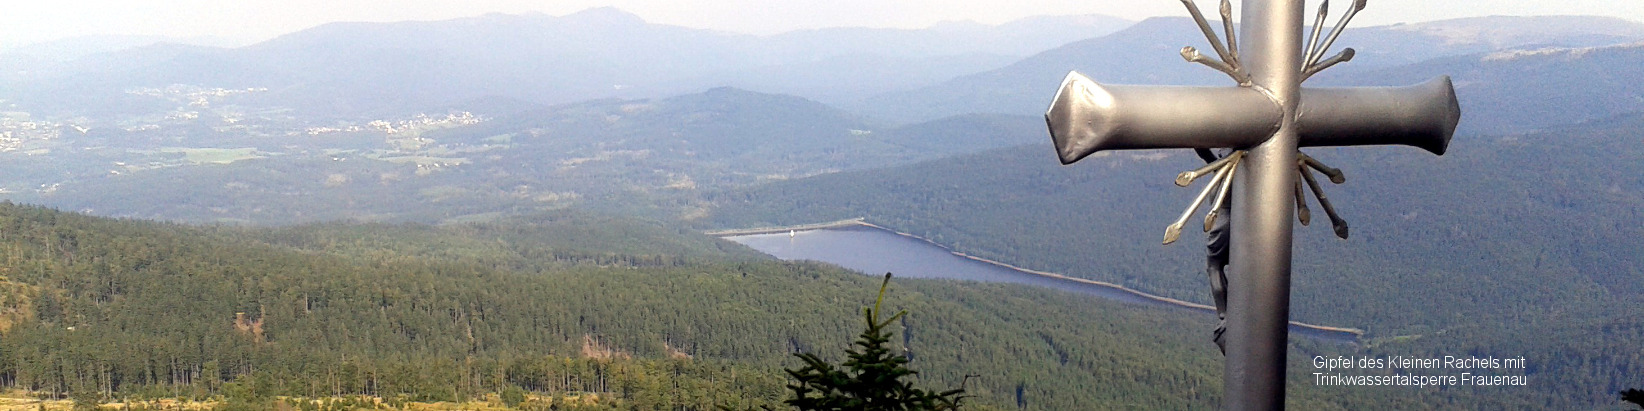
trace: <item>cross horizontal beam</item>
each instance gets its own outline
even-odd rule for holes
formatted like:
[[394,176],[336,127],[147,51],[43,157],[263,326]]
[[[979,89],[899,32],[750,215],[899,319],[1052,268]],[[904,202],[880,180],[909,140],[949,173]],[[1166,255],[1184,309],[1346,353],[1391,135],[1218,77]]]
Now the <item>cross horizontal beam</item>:
[[1299,147],[1383,145],[1395,144],[1417,147],[1442,156],[1459,122],[1461,110],[1449,76],[1441,76],[1420,84],[1398,87],[1303,88],[1298,106],[1296,122],[1300,136]]
[[1274,100],[1254,89],[1243,87],[1202,87],[1101,85],[1076,72],[1070,72],[1046,114],[1049,129],[1063,164],[1070,164],[1097,151],[1121,149],[1246,147],[1265,140],[1279,129],[1283,110]]
[[[1258,89],[1247,87],[1204,87],[1101,85],[1076,72],[1068,75],[1045,116],[1062,164],[1070,164],[1096,152],[1106,150],[1184,148],[1247,148],[1268,140],[1280,126],[1284,110],[1276,101]],[[1424,83],[1402,87],[1303,88],[1295,122],[1300,147],[1377,145],[1409,145],[1442,155],[1460,118],[1460,109],[1449,77],[1440,77]]]

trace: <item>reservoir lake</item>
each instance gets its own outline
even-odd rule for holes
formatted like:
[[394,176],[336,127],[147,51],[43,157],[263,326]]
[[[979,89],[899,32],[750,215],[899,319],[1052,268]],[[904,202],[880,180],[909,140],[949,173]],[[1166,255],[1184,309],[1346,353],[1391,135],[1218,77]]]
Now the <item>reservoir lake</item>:
[[[890,271],[900,278],[924,278],[1019,284],[1057,289],[1132,304],[1189,311],[1206,315],[1215,315],[1209,307],[1167,299],[1112,285],[1025,271],[1011,267],[957,255],[947,249],[918,238],[903,235],[870,225],[849,225],[801,231],[726,236],[722,238],[742,244],[783,260],[808,260],[824,262],[876,276]],[[1359,335],[1353,332],[1318,328],[1294,324],[1290,326],[1292,335],[1345,343],[1357,343]]]

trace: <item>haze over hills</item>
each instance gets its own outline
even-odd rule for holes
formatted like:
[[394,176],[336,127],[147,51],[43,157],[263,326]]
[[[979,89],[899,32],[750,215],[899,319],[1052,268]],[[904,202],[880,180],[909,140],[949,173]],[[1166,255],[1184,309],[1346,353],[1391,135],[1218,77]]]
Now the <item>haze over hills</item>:
[[433,222],[593,203],[616,209],[674,217],[698,215],[703,211],[693,198],[700,191],[848,170],[887,166],[1039,141],[1039,135],[1010,132],[1031,128],[1041,120],[1026,116],[970,115],[899,127],[884,127],[832,107],[797,97],[720,88],[661,99],[601,100],[534,109],[487,119],[453,116],[282,131],[282,123],[242,120],[249,128],[218,131],[215,119],[177,119],[159,123],[154,131],[69,133],[60,137],[29,142],[22,148],[62,154],[18,157],[1,165],[0,185],[13,191],[8,198],[106,215],[165,220],[282,223],[353,219]]
[[[1618,18],[1591,16],[1543,16],[1523,17],[1491,16],[1437,21],[1414,24],[1401,24],[1382,27],[1388,32],[1415,32],[1425,37],[1443,39],[1440,49],[1460,47],[1460,51],[1480,52],[1497,49],[1536,46],[1586,47],[1638,41],[1644,37],[1644,24]],[[1355,41],[1370,45],[1379,45],[1378,39],[1387,39],[1380,32],[1375,35],[1356,35]],[[1408,51],[1405,53],[1420,53],[1420,51]]]
[[[129,113],[118,102],[126,89],[186,84],[204,87],[270,89],[247,103],[294,108],[307,115],[332,115],[404,113],[494,94],[546,105],[608,97],[657,97],[728,85],[764,91],[827,90],[835,84],[857,84],[855,91],[832,97],[854,99],[884,91],[904,89],[1004,64],[1013,59],[1070,41],[1115,31],[1129,22],[1100,16],[1047,17],[996,26],[949,24],[922,30],[899,30],[848,28],[806,31],[761,37],[646,23],[638,17],[612,8],[597,8],[561,17],[541,15],[494,15],[434,22],[366,23],[331,23],[237,49],[154,50],[155,55],[120,56],[127,64],[109,67],[96,55],[20,74],[11,69],[3,76],[15,89],[3,97],[40,114]],[[876,67],[892,62],[917,73],[886,81]],[[759,76],[773,67],[785,67],[785,76]]]
[[[1561,77],[1555,70],[1507,74],[1508,67],[1482,58],[1506,48],[1593,47],[1644,41],[1644,24],[1616,19],[1592,17],[1494,17],[1389,26],[1348,29],[1336,43],[1336,49],[1351,47],[1357,51],[1356,59],[1323,72],[1312,84],[1344,86],[1379,85],[1390,81],[1383,71],[1407,72],[1398,85],[1413,84],[1440,75],[1452,75],[1457,83],[1480,88],[1502,88],[1516,100],[1534,99],[1541,95],[1518,84],[1560,84],[1566,97],[1590,100],[1628,95],[1613,91],[1613,79],[1640,78],[1644,61],[1579,61],[1596,55],[1576,55],[1575,65],[1603,65],[1610,73],[1602,77]],[[1029,57],[1006,67],[957,78],[938,84],[913,90],[887,93],[846,107],[877,117],[908,121],[974,112],[1041,115],[1061,79],[1070,71],[1078,71],[1099,82],[1113,84],[1231,85],[1224,75],[1204,67],[1182,61],[1177,50],[1186,45],[1211,50],[1189,18],[1153,18],[1107,36],[1076,42]],[[1496,131],[1532,129],[1545,123],[1521,117],[1469,112],[1463,119],[1462,130]],[[1463,108],[1495,103],[1462,92]],[[1594,118],[1630,111],[1626,106],[1593,113]],[[1461,63],[1461,56],[1475,56],[1472,64]],[[1448,61],[1441,68],[1434,60]]]
[[179,38],[139,35],[92,35],[38,43],[0,49],[0,79],[21,78],[29,76],[41,76],[48,72],[68,67],[65,63],[92,55],[117,52],[138,48],[163,44],[186,45],[205,47],[232,47],[238,45],[229,40],[209,37]]
[[[878,117],[857,115],[802,98],[724,88],[657,99],[612,99],[546,106],[525,98],[490,95],[484,83],[506,88],[507,70],[473,71],[474,65],[400,67],[349,46],[363,44],[411,59],[409,45],[478,55],[485,46],[462,51],[466,45],[514,42],[590,58],[569,61],[681,61],[680,72],[734,65],[713,57],[759,41],[782,53],[736,55],[741,61],[799,59],[824,44],[865,55],[910,47],[929,49],[890,59],[967,59],[942,52],[1003,50],[986,40],[935,48],[936,38],[971,39],[978,27],[953,24],[924,30],[819,30],[759,38],[648,24],[611,8],[563,17],[497,15],[441,22],[328,25],[234,51],[157,45],[83,58],[91,73],[119,73],[123,63],[147,67],[135,70],[183,79],[194,75],[161,69],[185,61],[238,61],[242,69],[198,74],[262,85],[268,73],[316,79],[281,89],[190,86],[124,88],[112,99],[99,92],[120,82],[66,83],[73,91],[53,94],[59,103],[85,107],[116,106],[129,114],[84,115],[57,122],[47,113],[8,112],[13,141],[0,142],[19,154],[0,183],[14,198],[118,216],[205,221],[291,222],[344,218],[431,221],[611,201],[633,211],[673,216],[700,216],[708,205],[694,198],[702,191],[846,170],[895,165],[1044,139],[1038,115],[1055,84],[1076,61],[1102,82],[1224,84],[1217,73],[1179,60],[1175,48],[1200,42],[1187,19],[1151,19],[1112,35],[1075,42],[1001,69],[974,74],[919,93],[883,97],[874,104],[922,110]],[[1639,47],[1623,45],[1465,54],[1504,43],[1593,44],[1628,38],[1640,31],[1638,24],[1597,17],[1475,19],[1350,30],[1338,44],[1378,50],[1320,76],[1320,85],[1409,84],[1442,74],[1453,75],[1465,109],[1462,132],[1518,132],[1639,110]],[[892,83],[926,75],[916,67],[841,57],[795,65],[832,68]],[[847,94],[860,85],[823,76],[801,80],[802,68],[786,65],[740,72],[744,84],[800,78],[783,86],[799,89],[814,85]],[[405,102],[426,97],[435,114],[370,117],[339,114],[375,100]],[[627,32],[612,50],[652,47],[649,41],[672,36],[673,55],[626,56],[589,46],[592,37]],[[105,193],[123,193],[161,181],[173,182],[138,201],[107,201]],[[534,52],[484,56],[497,67],[519,67],[537,56]],[[446,71],[461,75],[415,87],[391,82]],[[633,195],[673,198],[665,208],[617,199]],[[1024,38],[1020,24],[992,27],[993,38]],[[1062,35],[1104,19],[1066,19]],[[604,63],[586,68],[601,75],[628,75]],[[973,111],[1017,114],[920,118]],[[482,97],[444,101],[439,95],[452,93]],[[1406,59],[1460,53],[1409,65]],[[309,105],[291,99],[300,95],[326,100]],[[563,32],[584,38],[537,38]],[[328,200],[293,202],[311,194]],[[393,204],[376,198],[418,199]],[[851,64],[871,65],[871,70],[849,70]],[[690,81],[713,82],[713,74]]]
[[[1046,143],[1041,111],[1066,70],[1079,69],[1103,82],[1227,84],[1216,72],[1179,61],[1178,47],[1203,43],[1186,19],[1153,19],[1109,36],[1066,43],[1061,40],[1122,22],[1096,17],[1035,19],[993,27],[949,23],[924,30],[831,29],[755,37],[649,24],[612,8],[563,17],[496,15],[439,22],[332,24],[237,50],[161,45],[83,56],[34,81],[5,83],[0,124],[0,198],[67,210],[0,204],[0,323],[0,382],[58,395],[99,392],[160,397],[228,395],[241,388],[279,395],[401,395],[450,400],[519,386],[544,393],[606,395],[636,404],[709,405],[708,396],[773,402],[787,354],[843,345],[864,278],[822,264],[776,262],[697,232],[704,229],[804,223],[860,217],[972,255],[1114,283],[1186,300],[1206,302],[1199,235],[1167,248],[1153,242],[1194,192],[1169,185],[1171,176],[1200,162],[1185,151],[1115,153],[1060,167]],[[1358,60],[1325,73],[1318,84],[1406,84],[1452,74],[1463,99],[1465,128],[1444,158],[1407,148],[1308,149],[1349,174],[1348,184],[1324,188],[1353,226],[1352,240],[1334,240],[1315,205],[1313,227],[1297,227],[1294,318],[1369,330],[1358,346],[1299,340],[1292,359],[1316,355],[1529,357],[1532,387],[1431,389],[1319,387],[1294,378],[1297,409],[1594,408],[1609,406],[1644,366],[1644,172],[1636,159],[1644,156],[1640,24],[1610,19],[1500,17],[1349,30],[1339,43],[1362,50]],[[1045,290],[946,282],[909,282],[915,313],[897,324],[902,346],[930,380],[959,384],[974,371],[982,407],[1070,410],[1095,404],[1178,409],[1217,402],[1217,355],[1203,337],[1212,319],[1086,300]],[[969,73],[939,86],[872,98],[851,110],[827,103]],[[280,228],[196,226],[81,216],[258,225],[315,224]],[[324,224],[336,220],[440,224]],[[992,68],[1057,43],[1067,45]],[[1296,362],[1293,377],[1314,371]]]
[[1334,74],[1319,78],[1320,85],[1380,86],[1414,84],[1439,75],[1452,75],[1458,97],[1465,110],[1460,131],[1465,132],[1492,133],[1523,133],[1580,121],[1602,120],[1622,114],[1644,112],[1644,61],[1644,41],[1626,44],[1584,47],[1529,47],[1435,59],[1412,65]]

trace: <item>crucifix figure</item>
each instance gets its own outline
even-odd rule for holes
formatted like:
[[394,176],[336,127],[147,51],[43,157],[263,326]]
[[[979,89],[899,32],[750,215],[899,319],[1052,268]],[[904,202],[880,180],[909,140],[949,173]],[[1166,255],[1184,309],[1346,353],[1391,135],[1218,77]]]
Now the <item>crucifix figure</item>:
[[[1191,0],[1181,0],[1215,51],[1215,56],[1206,56],[1190,46],[1180,52],[1187,61],[1202,64],[1231,76],[1235,87],[1188,87],[1101,85],[1076,72],[1068,74],[1045,116],[1061,162],[1068,165],[1096,152],[1106,150],[1184,148],[1221,150],[1226,155],[1210,156],[1207,166],[1178,175],[1175,183],[1186,187],[1202,176],[1213,176],[1186,211],[1166,229],[1165,244],[1175,241],[1200,204],[1215,195],[1204,225],[1207,232],[1225,221],[1226,254],[1224,408],[1239,410],[1283,409],[1293,232],[1292,218],[1310,220],[1302,185],[1306,183],[1331,221],[1337,237],[1348,238],[1348,224],[1338,216],[1311,172],[1316,169],[1338,184],[1345,181],[1341,173],[1297,151],[1302,147],[1377,145],[1411,145],[1442,156],[1460,118],[1460,109],[1448,76],[1411,86],[1379,88],[1301,88],[1302,81],[1355,55],[1351,48],[1324,58],[1351,18],[1365,7],[1365,0],[1356,0],[1327,36],[1321,37],[1329,2],[1320,5],[1309,41],[1303,43],[1303,0],[1244,0],[1242,29],[1235,33],[1230,1],[1222,0],[1220,11],[1225,44]],[[1213,286],[1219,273],[1212,249],[1211,270]]]

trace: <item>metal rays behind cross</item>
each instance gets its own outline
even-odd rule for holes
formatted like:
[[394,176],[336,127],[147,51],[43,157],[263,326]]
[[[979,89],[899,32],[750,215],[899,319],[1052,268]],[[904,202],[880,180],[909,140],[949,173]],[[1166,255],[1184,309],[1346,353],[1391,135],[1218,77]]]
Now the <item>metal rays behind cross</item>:
[[1224,371],[1225,409],[1283,409],[1289,305],[1293,218],[1306,213],[1301,185],[1305,180],[1334,224],[1338,236],[1347,237],[1347,226],[1335,213],[1308,168],[1320,170],[1337,183],[1344,181],[1339,172],[1297,152],[1300,147],[1375,145],[1408,145],[1443,155],[1461,114],[1448,76],[1412,86],[1391,88],[1302,88],[1299,84],[1316,73],[1354,57],[1351,49],[1323,58],[1352,17],[1366,5],[1356,0],[1327,37],[1320,38],[1329,3],[1320,6],[1309,41],[1303,44],[1303,0],[1244,0],[1241,33],[1233,31],[1231,3],[1222,0],[1220,8],[1225,44],[1191,0],[1182,0],[1215,50],[1214,58],[1189,47],[1181,50],[1184,58],[1228,74],[1238,85],[1231,87],[1177,87],[1100,85],[1077,73],[1069,73],[1045,117],[1062,163],[1068,164],[1101,150],[1184,148],[1231,148],[1239,151],[1217,162],[1179,176],[1178,183],[1185,186],[1201,175],[1216,175],[1167,233],[1168,244],[1195,210],[1215,190],[1215,202],[1232,201],[1227,356]]

